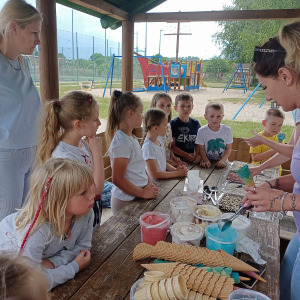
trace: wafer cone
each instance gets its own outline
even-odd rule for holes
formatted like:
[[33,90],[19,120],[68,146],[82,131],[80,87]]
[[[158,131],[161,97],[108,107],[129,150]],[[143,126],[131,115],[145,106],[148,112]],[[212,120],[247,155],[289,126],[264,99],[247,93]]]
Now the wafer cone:
[[185,279],[184,278],[182,275],[177,275],[179,276],[173,277],[172,282],[173,286],[173,290],[178,300],[186,300],[188,293],[188,292]]
[[233,271],[240,271],[242,272],[247,271],[251,271],[258,272],[258,270],[249,265],[242,261],[238,259],[224,251],[220,249],[218,250],[221,254],[224,262],[224,266],[228,267],[233,269]]
[[211,293],[211,297],[212,296],[217,298],[223,286],[225,281],[228,278],[224,276],[220,276],[216,283],[215,284],[215,285]]
[[202,300],[203,298],[202,297],[203,295],[199,293],[196,293],[196,295],[195,300]]
[[151,253],[154,247],[154,246],[144,243],[140,243],[134,248],[133,255],[133,260],[140,260],[149,257],[151,257]]
[[[149,300],[148,298],[147,289],[146,287],[136,292],[134,296],[136,300]],[[153,297],[149,298],[152,299],[152,298]]]
[[183,275],[186,280],[187,281],[188,281],[190,276],[195,269],[196,271],[196,267],[189,266],[189,267],[186,273],[184,274],[186,275]]
[[201,271],[199,274],[196,278],[192,286],[188,286],[188,288],[190,288],[196,291],[198,290],[198,288],[201,284],[203,280],[205,275],[206,275],[206,271],[202,270]]
[[220,276],[221,275],[216,274],[215,273],[209,281],[209,283],[206,288],[204,292],[205,295],[210,295],[212,294],[212,290],[214,289],[215,284],[218,280]]
[[185,267],[185,264],[178,264],[173,270],[171,274],[171,277],[174,277],[180,274],[181,274],[182,269]]
[[145,279],[145,283],[148,284],[150,283],[159,281],[165,278],[165,276],[164,272],[160,271],[148,271],[150,272],[145,272],[144,275]]
[[196,268],[191,274],[188,281],[187,280],[187,284],[189,284],[189,286],[193,286],[194,283],[197,277],[201,272],[201,269],[200,268]]
[[[211,278],[212,278],[214,274],[211,272],[207,272],[207,273],[204,278],[201,284],[198,288],[198,292],[204,294],[205,291],[209,283]],[[209,294],[208,296],[210,296]]]
[[223,299],[221,300],[225,300],[227,299],[229,295],[233,290],[234,279],[230,278],[227,278],[225,281],[223,286],[218,296],[218,298]]
[[167,279],[162,279],[164,280],[159,281],[158,285],[159,287],[159,294],[161,299],[169,299],[168,296],[166,288],[165,283]]
[[141,264],[141,266],[142,266],[148,270],[153,271],[160,271],[165,273],[165,277],[168,278],[170,277],[172,272],[174,269],[179,263],[161,263],[157,264]]
[[173,278],[170,278],[166,280],[165,285],[169,299],[172,300],[177,300],[177,298],[174,291],[173,290],[173,286],[172,282]]
[[151,295],[153,300],[163,300],[160,298],[159,291],[158,282],[154,282],[151,286]]
[[190,290],[188,296],[188,298],[186,299],[191,300],[195,300],[196,294],[196,292],[192,290]]

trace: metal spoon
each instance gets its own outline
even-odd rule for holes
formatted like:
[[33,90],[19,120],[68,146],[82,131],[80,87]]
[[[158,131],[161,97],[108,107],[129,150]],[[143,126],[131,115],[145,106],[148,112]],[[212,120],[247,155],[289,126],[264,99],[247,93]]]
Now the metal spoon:
[[212,194],[213,192],[215,196],[213,200],[213,196],[211,199],[214,205],[217,205],[217,197],[218,187],[214,186],[211,188]]
[[212,193],[209,187],[210,186],[205,185],[207,186],[204,186],[204,192],[207,197],[206,196],[206,200],[210,200]]
[[245,211],[254,207],[252,204],[251,206],[247,207],[240,206],[240,207],[231,217],[227,218],[222,218],[218,223],[218,229],[222,232],[227,230],[232,225],[232,221],[235,219]]

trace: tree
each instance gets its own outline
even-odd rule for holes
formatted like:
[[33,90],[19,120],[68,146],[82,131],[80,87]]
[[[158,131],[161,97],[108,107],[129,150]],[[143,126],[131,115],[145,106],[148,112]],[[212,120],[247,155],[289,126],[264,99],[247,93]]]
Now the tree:
[[[222,55],[226,58],[237,62],[246,63],[252,62],[253,58],[253,51],[255,46],[261,45],[271,37],[276,36],[281,25],[285,23],[285,21],[271,20],[265,20],[261,21],[223,21],[218,23],[222,30],[212,36],[216,43],[222,50]],[[288,0],[284,1],[280,0],[233,0],[232,6],[223,6],[224,10],[251,10],[274,9],[284,9],[299,8],[299,0]]]
[[230,60],[222,58],[221,56],[213,56],[209,61],[205,61],[203,65],[202,72],[233,72],[233,69],[232,64],[230,61]]

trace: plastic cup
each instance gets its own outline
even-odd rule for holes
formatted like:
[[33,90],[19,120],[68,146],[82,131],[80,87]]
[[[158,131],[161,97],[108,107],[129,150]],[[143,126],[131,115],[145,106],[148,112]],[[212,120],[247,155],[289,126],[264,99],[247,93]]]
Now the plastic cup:
[[[195,219],[195,223],[198,224],[205,230],[208,225],[212,223],[217,223],[220,219],[222,215],[222,213],[220,209],[215,206],[211,205],[198,205],[195,209],[194,215]],[[202,208],[210,210],[216,213],[216,215],[214,216],[212,216],[198,215],[196,212],[197,209],[204,209]]]
[[170,202],[170,204],[172,212],[172,222],[173,224],[179,222],[194,222],[193,212],[197,204],[197,201],[192,198],[182,196],[184,197],[179,197],[173,198]]
[[204,229],[199,225],[193,223],[187,222],[179,222],[174,224],[171,228],[172,239],[172,243],[180,244],[185,245],[190,245],[199,247],[200,246],[200,242],[203,237],[204,233]]
[[215,224],[209,224],[206,228],[205,233],[206,231],[206,246],[209,250],[213,250],[218,251],[216,250],[220,249],[232,255],[233,255],[234,251],[235,244],[238,238],[238,234],[236,230],[235,229],[231,227],[227,230],[223,232],[221,232],[218,228],[218,224],[214,223]]
[[140,216],[141,234],[141,242],[149,244],[155,246],[158,241],[165,241],[167,233],[168,228],[170,224],[170,217],[168,214],[164,214],[157,212],[147,212]]
[[[251,220],[247,218],[244,216],[240,215],[234,220],[231,226],[233,228],[237,231],[239,236],[236,242],[237,243],[247,236],[247,234],[251,225]],[[222,218],[228,218],[235,214],[233,213],[226,213],[222,215]]]
[[188,185],[191,190],[197,191],[199,186],[200,181],[199,172],[198,170],[190,170],[192,171],[188,171]]
[[229,295],[227,300],[271,300],[270,298],[263,294],[252,290],[246,289],[239,289],[234,291]]

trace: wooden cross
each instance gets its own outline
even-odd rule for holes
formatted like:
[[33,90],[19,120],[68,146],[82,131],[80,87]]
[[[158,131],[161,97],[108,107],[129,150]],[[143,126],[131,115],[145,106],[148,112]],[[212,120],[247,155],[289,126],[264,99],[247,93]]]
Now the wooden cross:
[[176,63],[178,63],[178,59],[179,45],[179,35],[192,35],[192,33],[180,33],[180,23],[182,22],[178,22],[177,25],[177,33],[163,34],[166,35],[177,35],[176,51]]

